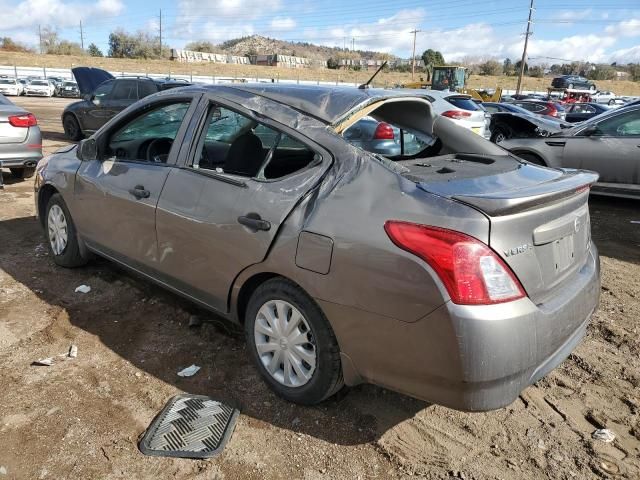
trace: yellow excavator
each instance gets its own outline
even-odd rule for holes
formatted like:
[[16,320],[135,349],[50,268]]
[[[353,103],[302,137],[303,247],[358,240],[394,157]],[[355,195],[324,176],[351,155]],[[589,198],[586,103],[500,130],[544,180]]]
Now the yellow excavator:
[[466,72],[465,67],[457,66],[434,66],[431,77],[431,81],[424,81],[422,77],[419,82],[411,82],[400,85],[402,88],[419,89],[449,90],[470,95],[477,100],[485,102],[499,102],[502,94],[502,88],[496,88],[494,92],[490,94],[487,90],[471,89],[465,88]]

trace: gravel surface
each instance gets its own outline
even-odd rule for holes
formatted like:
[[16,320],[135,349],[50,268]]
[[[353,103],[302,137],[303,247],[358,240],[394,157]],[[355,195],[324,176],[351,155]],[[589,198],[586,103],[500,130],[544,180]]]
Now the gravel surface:
[[[70,270],[57,267],[50,260],[39,224],[34,218],[32,181],[15,182],[5,173],[6,188],[0,194],[0,479],[380,479],[411,478],[442,479],[545,479],[640,478],[640,223],[640,202],[592,197],[591,206],[593,237],[601,252],[603,285],[601,303],[583,343],[559,368],[527,390],[509,407],[489,413],[469,414],[434,406],[372,386],[359,386],[312,409],[283,402],[267,389],[250,363],[241,334],[225,322],[175,296],[100,259],[83,268]],[[222,455],[209,461],[147,457],[138,452],[137,439],[172,395],[181,392],[209,395],[237,406],[242,412],[234,434]],[[67,99],[17,99],[37,116],[44,132],[47,152],[66,144],[60,133],[60,112]],[[597,429],[609,429],[616,437],[610,444],[591,437]],[[193,364],[203,367],[194,377],[180,378],[176,372]],[[31,366],[33,361],[54,356],[53,366]],[[77,358],[63,358],[72,344],[77,346]],[[74,292],[82,284],[92,287],[88,294]],[[189,326],[196,315],[203,324]]]

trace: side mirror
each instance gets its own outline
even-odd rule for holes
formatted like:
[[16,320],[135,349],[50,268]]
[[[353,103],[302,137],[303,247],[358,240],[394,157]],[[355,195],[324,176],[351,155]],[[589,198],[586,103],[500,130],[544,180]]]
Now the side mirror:
[[581,132],[585,136],[593,136],[598,134],[599,132],[599,130],[597,126],[595,125],[591,125]]
[[83,161],[89,161],[97,159],[97,144],[95,138],[89,138],[80,141],[77,148],[76,153],[77,158]]

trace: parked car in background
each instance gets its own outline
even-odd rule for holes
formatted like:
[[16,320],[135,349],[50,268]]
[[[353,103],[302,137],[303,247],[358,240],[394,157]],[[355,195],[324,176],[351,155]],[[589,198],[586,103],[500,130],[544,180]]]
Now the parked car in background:
[[[434,111],[434,104],[420,91],[268,84],[238,84],[178,88],[142,99],[77,146],[70,146],[40,161],[35,184],[36,208],[51,254],[43,259],[68,268],[86,264],[90,252],[109,258],[243,326],[249,355],[262,378],[280,397],[302,404],[317,404],[343,387],[369,381],[431,402],[469,411],[502,408],[564,360],[583,338],[600,293],[598,252],[590,237],[588,210],[589,187],[598,177],[591,172],[548,169],[526,163]],[[341,135],[365,116],[411,133],[424,142],[423,150],[395,161],[353,146]]]
[[31,80],[27,85],[25,89],[25,95],[30,96],[43,96],[52,97],[55,91],[55,87],[52,83],[47,80]]
[[511,103],[515,105],[530,111],[535,114],[540,115],[554,117],[564,121],[566,113],[564,107],[558,103],[550,101],[526,100],[517,100]]
[[485,136],[487,125],[487,121],[484,109],[474,102],[471,96],[448,91],[441,91],[429,90],[421,92],[432,102],[434,111],[439,114],[452,120],[459,125],[463,127],[471,130],[481,136]]
[[575,103],[573,104],[569,104],[564,107],[566,111],[566,121],[572,123],[581,122],[595,116],[609,111],[609,107],[595,103]]
[[590,95],[593,102],[603,104],[608,104],[613,101],[617,98],[616,94],[610,91],[598,91]]
[[546,138],[513,139],[502,142],[501,146],[531,162],[556,168],[575,168],[592,170],[600,175],[599,183],[592,188],[594,192],[623,197],[640,198],[640,109],[640,105],[614,109],[585,121],[573,127]]
[[77,83],[72,81],[64,81],[60,87],[58,95],[63,97],[80,98],[80,92]]
[[511,138],[545,137],[562,130],[571,126],[569,123],[555,117],[539,115],[511,103],[484,102],[483,105],[486,110],[491,113],[491,119],[489,129],[491,133],[490,140],[495,143],[498,143]]
[[23,84],[14,78],[0,78],[0,94],[14,96],[18,96],[23,94],[24,90]]
[[555,77],[552,81],[552,88],[579,89],[584,89],[594,91],[596,91],[596,85],[592,82],[584,77],[576,75],[562,75],[564,76]]
[[46,78],[53,84],[55,88],[54,92],[54,96],[58,95],[64,81],[65,80],[61,77],[52,77],[50,76]]
[[424,149],[424,145],[412,134],[385,122],[381,122],[371,117],[364,117],[348,128],[343,134],[343,138],[353,145],[372,153],[376,153],[387,157],[410,156]]
[[35,116],[21,107],[15,105],[8,99],[0,94],[0,163],[2,168],[8,168],[14,178],[20,178],[31,177],[34,173],[36,164],[42,157],[42,144],[41,133]]
[[186,81],[168,80],[161,80],[144,77],[124,77],[116,78],[108,72],[98,68],[86,67],[77,67],[72,69],[80,93],[85,96],[84,100],[66,105],[62,115],[62,122],[65,135],[72,140],[78,140],[96,131],[115,115],[140,99],[163,90],[188,85]]

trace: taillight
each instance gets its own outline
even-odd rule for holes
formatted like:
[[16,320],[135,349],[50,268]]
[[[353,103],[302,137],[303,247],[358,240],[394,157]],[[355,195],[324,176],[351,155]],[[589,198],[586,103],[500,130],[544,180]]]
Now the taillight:
[[481,305],[501,303],[525,297],[524,289],[511,270],[491,248],[479,240],[462,233],[442,228],[398,221],[387,221],[384,227],[389,238],[399,247],[421,258],[433,268],[445,286],[453,302],[457,304],[470,305]]
[[373,138],[375,139],[382,140],[380,139],[393,140],[394,138],[394,132],[392,126],[387,123],[381,122],[377,126],[374,132]]
[[551,104],[548,104],[548,111],[547,115],[555,117],[557,117],[559,112],[558,111],[555,105]]
[[443,116],[453,119],[458,120],[470,117],[471,113],[467,111],[459,110],[450,110],[442,113]]
[[8,116],[8,120],[11,125],[15,127],[27,127],[36,126],[37,122],[36,118],[33,114],[29,113],[28,114]]

